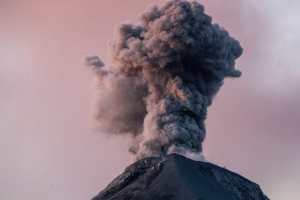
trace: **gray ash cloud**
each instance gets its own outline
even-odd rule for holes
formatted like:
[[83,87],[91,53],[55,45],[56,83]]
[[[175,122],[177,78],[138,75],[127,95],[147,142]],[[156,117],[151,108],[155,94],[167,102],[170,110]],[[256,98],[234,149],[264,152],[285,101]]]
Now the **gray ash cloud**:
[[211,104],[214,97],[222,85],[226,77],[239,77],[242,73],[235,68],[235,61],[242,53],[242,49],[238,41],[231,37],[225,29],[213,23],[211,17],[204,12],[204,8],[198,1],[173,0],[160,7],[154,6],[147,10],[142,16],[138,24],[124,24],[119,27],[117,37],[114,42],[112,50],[114,64],[112,66],[94,68],[98,79],[98,88],[99,92],[96,117],[101,131],[110,134],[129,135],[134,138],[130,151],[136,155],[138,159],[151,156],[162,156],[172,153],[177,153],[187,155],[200,155],[202,151],[202,144],[206,134],[204,122],[206,118],[207,109]]

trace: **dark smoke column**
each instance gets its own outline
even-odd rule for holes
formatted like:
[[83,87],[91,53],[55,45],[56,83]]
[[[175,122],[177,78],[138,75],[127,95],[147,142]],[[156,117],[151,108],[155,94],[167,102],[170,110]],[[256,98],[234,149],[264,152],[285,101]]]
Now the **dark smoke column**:
[[226,77],[238,77],[242,74],[235,67],[235,61],[242,53],[242,49],[238,41],[231,37],[225,29],[213,23],[211,17],[205,14],[203,6],[196,1],[173,0],[160,7],[153,7],[144,13],[139,24],[124,24],[119,28],[118,36],[113,45],[113,56],[114,66],[103,68],[95,68],[99,81],[99,96],[97,118],[100,129],[104,132],[114,134],[128,134],[134,138],[130,151],[137,155],[137,159],[148,157],[166,156],[167,154],[176,153],[189,157],[200,156],[202,151],[202,143],[205,137],[205,121],[207,110]]

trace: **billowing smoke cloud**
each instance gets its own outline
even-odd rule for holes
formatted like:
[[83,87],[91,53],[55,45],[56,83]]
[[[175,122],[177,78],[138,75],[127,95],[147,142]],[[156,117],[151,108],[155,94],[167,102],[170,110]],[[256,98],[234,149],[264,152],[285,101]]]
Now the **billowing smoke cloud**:
[[139,24],[123,24],[118,31],[118,36],[113,45],[113,57],[114,65],[109,67],[98,67],[94,68],[99,81],[98,83],[99,97],[96,117],[102,132],[122,135],[127,134],[134,138],[130,151],[137,155],[137,159],[149,156],[163,156],[170,153],[176,153],[194,155],[200,155],[202,151],[202,143],[205,137],[205,121],[207,110],[226,77],[238,77],[242,74],[235,67],[235,61],[242,53],[242,49],[238,41],[232,38],[224,28],[212,23],[211,17],[205,14],[203,6],[196,1],[173,0],[160,7],[154,6],[144,13]]

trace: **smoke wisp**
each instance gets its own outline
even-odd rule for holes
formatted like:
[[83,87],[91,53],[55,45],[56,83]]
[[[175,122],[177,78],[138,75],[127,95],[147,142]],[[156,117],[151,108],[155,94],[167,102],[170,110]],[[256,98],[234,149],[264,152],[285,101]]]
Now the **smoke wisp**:
[[98,79],[97,87],[99,92],[96,118],[102,132],[119,135],[129,135],[134,138],[130,151],[136,155],[138,159],[150,156],[163,156],[170,153],[174,153],[194,155],[200,155],[202,151],[202,143],[205,137],[205,122],[207,109],[211,104],[214,97],[222,85],[225,77],[239,77],[242,73],[235,68],[235,61],[242,53],[242,49],[238,41],[231,37],[225,29],[213,23],[211,17],[204,12],[204,8],[198,1],[173,0],[160,7],[154,6],[147,10],[142,16],[139,24],[124,24],[119,27],[117,37],[114,42],[112,50],[114,65],[107,67],[97,66],[93,68]]

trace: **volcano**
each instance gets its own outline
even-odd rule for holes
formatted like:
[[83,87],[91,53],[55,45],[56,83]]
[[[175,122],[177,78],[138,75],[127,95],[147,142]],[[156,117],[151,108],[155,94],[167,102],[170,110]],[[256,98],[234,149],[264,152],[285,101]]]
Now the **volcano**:
[[226,169],[207,162],[201,162],[192,160],[177,154],[173,154],[160,158],[156,157],[146,158],[138,161],[126,168],[124,172],[115,179],[102,191],[92,200],[269,200],[264,194],[257,184],[237,174]]

